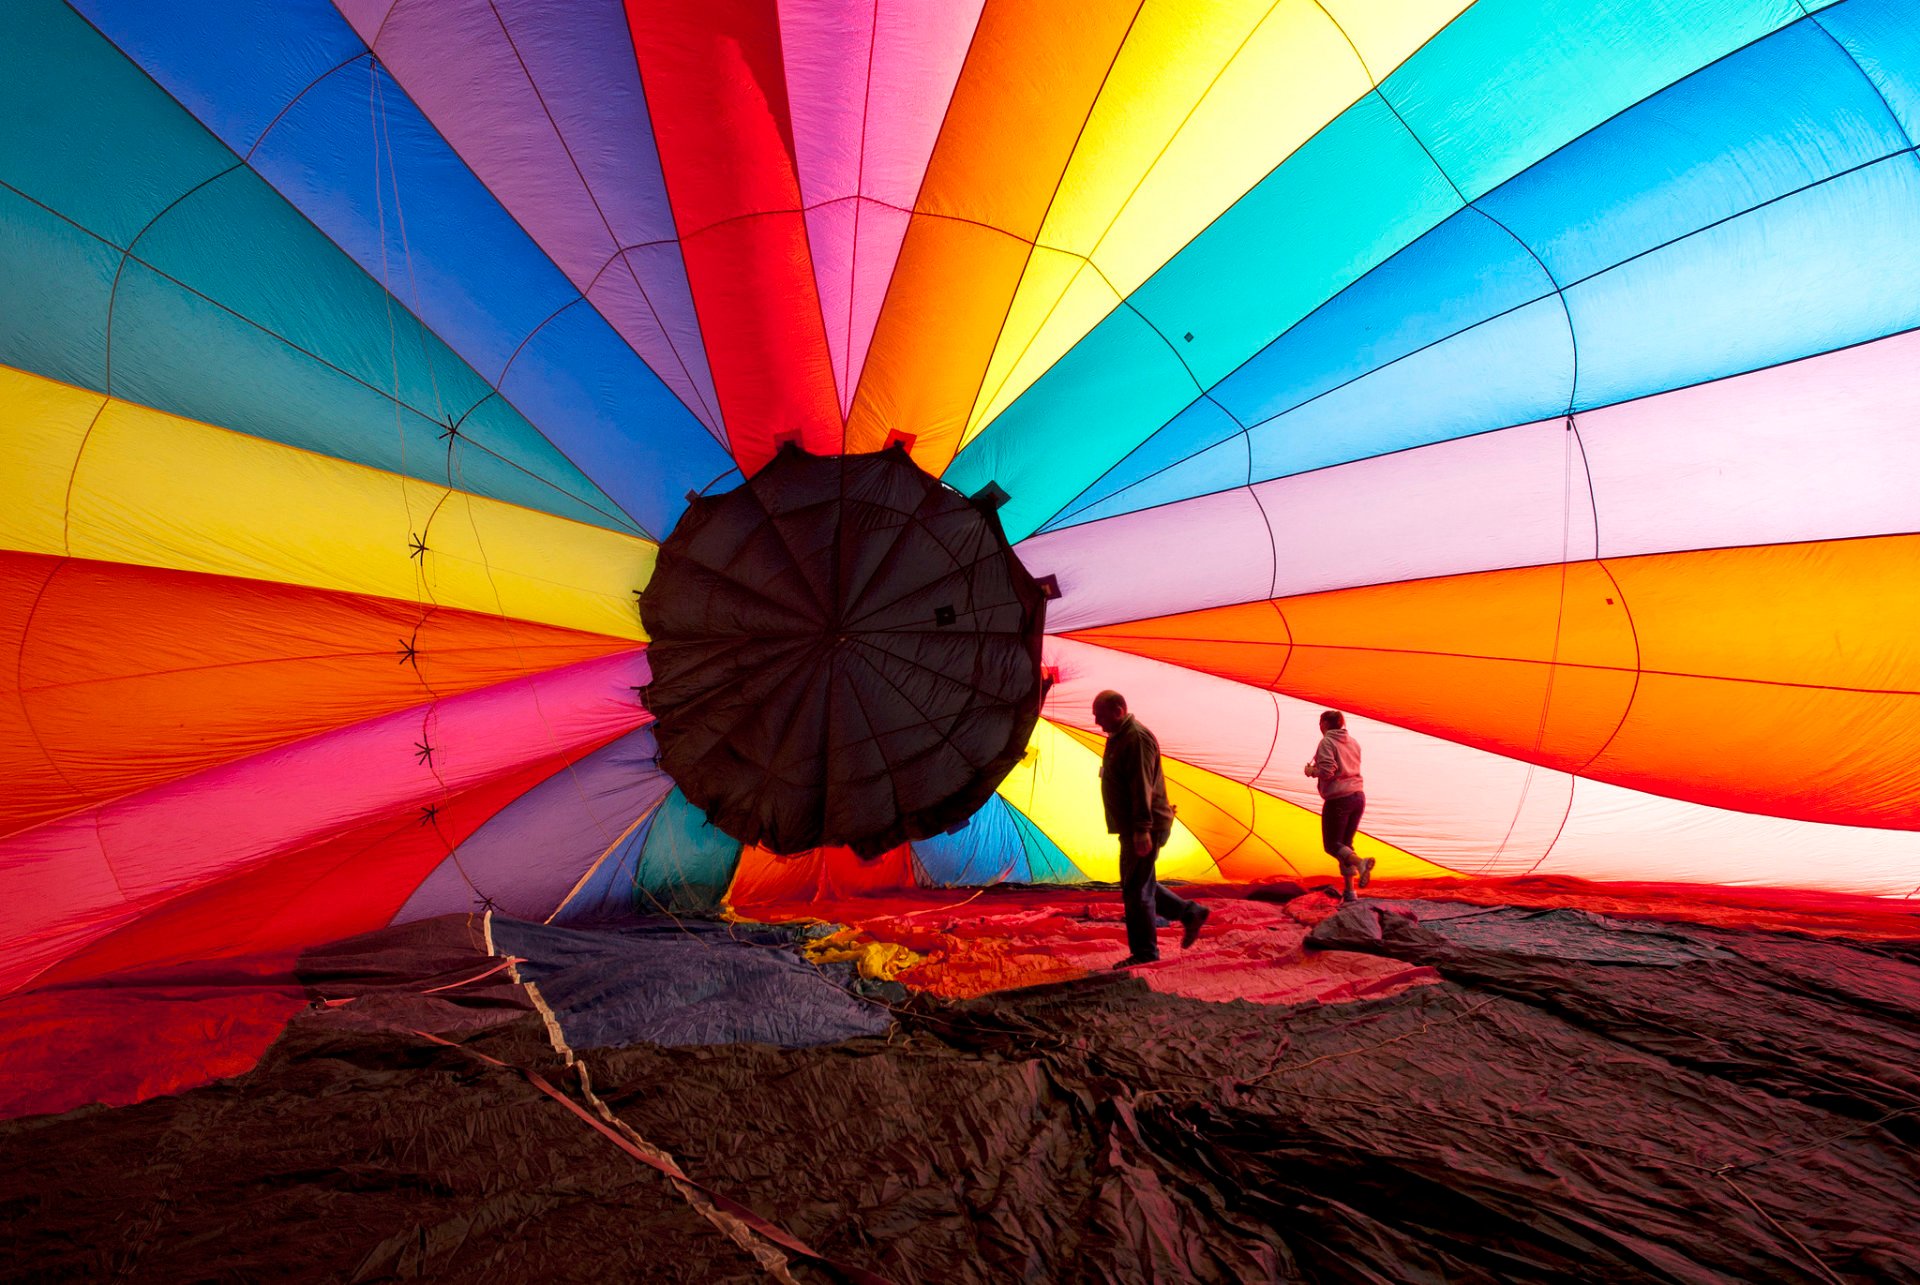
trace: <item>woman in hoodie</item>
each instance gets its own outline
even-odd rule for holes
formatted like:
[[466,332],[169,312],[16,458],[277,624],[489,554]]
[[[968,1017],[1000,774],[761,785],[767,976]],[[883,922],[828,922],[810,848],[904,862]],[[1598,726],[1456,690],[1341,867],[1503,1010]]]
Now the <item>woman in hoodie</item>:
[[1324,850],[1338,861],[1344,881],[1343,903],[1355,901],[1355,888],[1368,886],[1375,860],[1357,857],[1353,845],[1365,805],[1364,783],[1361,773],[1361,749],[1345,729],[1343,713],[1330,710],[1322,712],[1318,722],[1323,735],[1312,760],[1305,765],[1305,776],[1316,778],[1318,790],[1323,800],[1322,827]]

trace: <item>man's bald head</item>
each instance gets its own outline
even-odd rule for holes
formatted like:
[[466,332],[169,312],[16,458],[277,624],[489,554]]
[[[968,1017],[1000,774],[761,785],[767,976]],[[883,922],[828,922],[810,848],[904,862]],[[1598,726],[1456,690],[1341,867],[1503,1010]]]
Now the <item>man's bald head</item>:
[[1125,699],[1119,692],[1112,690],[1104,690],[1095,697],[1092,704],[1092,712],[1096,723],[1104,731],[1110,734],[1127,718],[1127,707]]

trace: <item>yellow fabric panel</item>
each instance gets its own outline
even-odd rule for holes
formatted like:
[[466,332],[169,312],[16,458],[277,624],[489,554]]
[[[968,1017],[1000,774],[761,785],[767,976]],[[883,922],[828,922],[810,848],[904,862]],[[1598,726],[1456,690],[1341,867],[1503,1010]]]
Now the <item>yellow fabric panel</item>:
[[[1238,882],[1285,875],[1339,876],[1338,864],[1322,850],[1319,813],[1217,773],[1168,756],[1162,760],[1170,799],[1178,809],[1179,819],[1214,857],[1222,877]],[[1446,878],[1456,873],[1366,834],[1363,830],[1355,845],[1359,855],[1377,860],[1376,875],[1382,878]],[[1061,730],[1096,754],[1103,740],[1098,735],[1062,725]]]
[[18,551],[58,555],[66,554],[64,525],[68,485],[89,426],[107,398],[101,396],[0,365],[0,546]]
[[[109,561],[258,579],[449,606],[638,640],[642,638],[633,594],[648,581],[657,549],[652,542],[182,419],[123,401],[111,401],[94,417],[100,396],[13,371],[0,386],[0,421],[14,427],[0,447],[0,541],[11,547]],[[71,502],[67,539],[58,540],[61,510]],[[415,559],[411,539],[423,533],[428,553]]]
[[1338,25],[1315,0],[1224,0],[1199,6],[1185,0],[1161,0],[1144,5],[1094,108],[1040,232],[1039,244],[1084,262],[1064,286],[1053,269],[1024,277],[967,424],[968,441],[1189,241],[1466,6],[1459,0],[1419,4],[1391,0]]
[[[1119,878],[1117,838],[1106,830],[1099,778],[1100,755],[1051,722],[1043,719],[1037,723],[1025,756],[998,787],[998,793],[1031,820],[1091,879],[1113,882]],[[1188,827],[1177,819],[1171,838],[1161,853],[1157,868],[1162,877],[1216,881],[1221,878],[1209,853]]]
[[1354,44],[1377,84],[1470,5],[1473,0],[1319,0],[1320,4]]

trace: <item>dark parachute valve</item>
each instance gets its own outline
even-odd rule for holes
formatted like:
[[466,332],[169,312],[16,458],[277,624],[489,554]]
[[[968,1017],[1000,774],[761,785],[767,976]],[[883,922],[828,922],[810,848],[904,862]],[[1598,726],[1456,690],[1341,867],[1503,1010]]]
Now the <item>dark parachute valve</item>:
[[660,549],[654,575],[639,599],[652,675],[642,698],[654,716],[661,763],[714,824],[735,837],[782,854],[841,843],[866,856],[949,830],[982,806],[1024,752],[1039,713],[1046,595],[1013,554],[992,506],[964,496],[920,470],[902,448],[849,456],[815,456],[790,443],[741,487],[691,506]]

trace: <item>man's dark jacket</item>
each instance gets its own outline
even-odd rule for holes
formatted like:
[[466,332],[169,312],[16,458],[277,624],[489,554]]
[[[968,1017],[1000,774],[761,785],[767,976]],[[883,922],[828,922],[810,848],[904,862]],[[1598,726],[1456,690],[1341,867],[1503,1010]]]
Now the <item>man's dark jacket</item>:
[[1111,833],[1129,835],[1148,830],[1157,846],[1165,843],[1171,834],[1174,812],[1166,793],[1159,745],[1153,733],[1130,714],[1107,739],[1101,767],[1101,785],[1107,825]]

